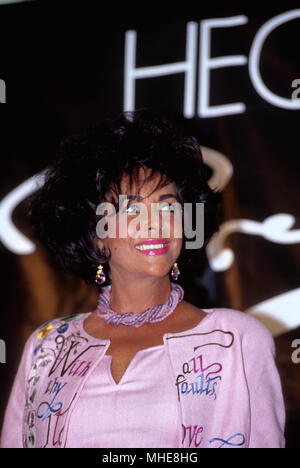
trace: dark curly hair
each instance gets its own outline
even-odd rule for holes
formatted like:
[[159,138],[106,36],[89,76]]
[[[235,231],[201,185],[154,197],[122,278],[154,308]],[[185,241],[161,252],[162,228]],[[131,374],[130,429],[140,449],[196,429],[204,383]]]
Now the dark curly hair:
[[[180,203],[204,203],[204,248],[215,231],[219,231],[221,199],[220,193],[211,189],[207,184],[200,146],[195,137],[183,135],[174,121],[158,116],[148,109],[142,109],[134,112],[125,112],[114,119],[108,119],[90,126],[85,132],[68,137],[61,142],[57,156],[51,165],[46,169],[44,185],[29,198],[29,217],[36,239],[45,249],[56,266],[64,272],[71,273],[84,280],[89,284],[94,282],[96,270],[100,263],[104,263],[104,271],[109,272],[110,253],[100,251],[96,244],[96,226],[101,216],[96,215],[96,208],[100,202],[108,199],[113,202],[112,191],[117,195],[121,193],[120,185],[123,174],[128,174],[131,181],[138,168],[145,167],[150,168],[152,173],[162,174],[159,185],[175,182]],[[195,256],[195,250],[182,249],[179,259],[184,255]],[[111,282],[108,273],[106,285]]]

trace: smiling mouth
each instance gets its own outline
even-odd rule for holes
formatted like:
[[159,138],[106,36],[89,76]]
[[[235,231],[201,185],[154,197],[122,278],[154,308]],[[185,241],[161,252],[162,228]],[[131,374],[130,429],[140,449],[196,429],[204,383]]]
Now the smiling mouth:
[[142,243],[135,246],[135,248],[141,252],[141,253],[149,255],[158,255],[163,254],[167,252],[169,248],[169,242],[165,243]]
[[146,244],[142,244],[135,247],[139,250],[143,250],[160,249],[165,248],[167,244],[152,244],[148,245]]

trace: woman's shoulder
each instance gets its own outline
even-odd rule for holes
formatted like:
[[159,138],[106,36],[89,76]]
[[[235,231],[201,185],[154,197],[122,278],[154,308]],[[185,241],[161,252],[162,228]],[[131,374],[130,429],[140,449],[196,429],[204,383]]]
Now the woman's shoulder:
[[240,310],[228,307],[222,307],[200,308],[191,303],[183,301],[184,313],[193,319],[199,321],[199,325],[210,317],[212,318],[215,323],[237,327],[239,327],[242,329],[252,329],[258,332],[260,331],[269,333],[266,327],[260,321],[253,317],[248,313]]
[[240,337],[240,339],[253,344],[261,342],[268,343],[272,346],[273,338],[271,333],[263,323],[246,312],[228,307],[216,307],[218,308],[205,309],[201,309],[205,312],[212,318],[211,324],[213,324],[214,328],[221,328],[231,332]]
[[254,341],[263,340],[272,341],[273,338],[270,332],[265,325],[248,313],[243,311],[228,307],[200,308],[188,302],[184,302],[183,309],[189,321],[190,327],[186,327],[186,329],[196,329],[200,331],[204,328],[206,330],[212,328],[234,333],[236,337],[247,340],[247,338],[253,339]]
[[27,347],[29,346],[45,340],[46,339],[50,339],[50,337],[54,337],[58,334],[65,334],[69,329],[71,324],[76,327],[88,316],[88,313],[82,313],[78,314],[74,314],[69,316],[58,317],[51,319],[34,329],[30,335],[27,340]]

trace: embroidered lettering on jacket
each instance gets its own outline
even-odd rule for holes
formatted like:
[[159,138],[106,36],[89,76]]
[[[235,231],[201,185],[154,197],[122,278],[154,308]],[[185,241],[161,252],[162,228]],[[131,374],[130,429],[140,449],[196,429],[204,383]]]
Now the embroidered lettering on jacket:
[[226,439],[220,438],[212,438],[208,443],[212,444],[216,442],[220,444],[220,445],[213,447],[216,448],[221,448],[225,446],[236,447],[242,446],[245,444],[246,438],[245,440],[245,435],[241,433],[236,433]]
[[[89,351],[95,348],[103,347],[103,344],[89,345],[87,337],[81,336],[80,329],[73,324],[73,333],[69,327],[69,323],[81,316],[75,316],[62,319],[57,319],[42,326],[37,336],[38,341],[34,349],[34,357],[28,382],[24,424],[25,422],[24,447],[33,446],[45,447],[50,446],[61,446],[63,442],[63,437],[67,414],[70,410],[77,394],[78,385],[75,379],[83,380],[94,362],[83,357],[90,355]],[[67,336],[65,335],[67,331],[71,333]],[[44,440],[40,440],[42,433]]]
[[[175,382],[177,390],[178,401],[180,402],[180,395],[194,395],[208,397],[215,399],[217,398],[217,388],[222,379],[222,373],[223,365],[219,362],[208,362],[209,355],[200,354],[193,357],[186,362],[183,363],[181,371],[177,376]],[[180,338],[193,336],[198,337],[200,343],[198,346],[194,346],[194,353],[197,349],[212,346],[218,346],[222,348],[227,349],[233,345],[234,339],[234,333],[217,329],[209,332],[201,333],[197,333],[190,335],[184,335],[169,337],[168,339]]]
[[[204,430],[203,426],[197,424],[188,426],[182,425],[182,446],[186,442],[189,448],[193,447],[198,448],[202,443],[204,438],[203,436]],[[240,447],[245,445],[246,439],[244,434],[240,433],[236,433],[227,438],[219,437],[215,437],[209,440],[209,442],[212,446],[212,448],[235,447]]]
[[72,340],[68,348],[64,352],[66,341],[65,337],[63,335],[59,335],[55,338],[55,342],[57,343],[59,351],[57,356],[55,359],[54,363],[51,368],[48,375],[49,377],[58,369],[56,368],[60,367],[63,363],[60,375],[62,378],[66,373],[78,360],[82,356],[90,349],[99,347],[99,345],[91,345],[87,347],[80,353],[70,362],[69,361],[71,352],[73,352],[73,355],[77,353],[77,349],[79,342]]
[[52,398],[51,402],[45,401],[41,402],[37,410],[37,417],[42,419],[42,422],[51,413],[55,413],[62,409],[63,403],[62,401],[56,401],[58,395],[61,391],[68,383],[59,383],[56,377],[53,383],[52,379],[48,384],[45,394],[49,394]]
[[188,443],[188,447],[191,447],[191,445],[196,448],[200,446],[203,440],[203,438],[201,435],[203,431],[203,427],[202,426],[194,425],[186,426],[182,423],[182,430],[183,434],[182,439],[182,446],[187,438]]
[[[182,368],[183,374],[177,375],[175,384],[177,388],[178,400],[179,402],[181,394],[203,395],[210,396],[216,399],[216,391],[215,387],[222,378],[220,374],[222,370],[222,364],[217,362],[205,366],[203,362],[203,355],[196,356],[183,364]],[[192,380],[188,378],[187,374],[192,374]]]

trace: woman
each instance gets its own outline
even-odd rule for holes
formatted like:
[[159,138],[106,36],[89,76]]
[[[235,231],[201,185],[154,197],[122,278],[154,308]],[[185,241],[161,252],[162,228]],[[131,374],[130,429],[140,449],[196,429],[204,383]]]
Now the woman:
[[268,331],[257,321],[244,313],[227,308],[201,309],[185,301],[183,288],[177,283],[181,258],[195,255],[195,248],[187,248],[186,227],[192,221],[186,203],[204,205],[204,248],[219,225],[219,194],[210,189],[206,182],[200,148],[195,138],[181,136],[176,127],[168,121],[143,110],[125,114],[114,120],[95,125],[83,134],[68,138],[62,146],[60,156],[48,171],[44,186],[31,202],[30,216],[38,239],[47,249],[58,266],[90,283],[96,281],[100,288],[98,305],[93,312],[53,320],[37,329],[27,341],[6,411],[1,440],[2,447],[186,447],[190,448],[247,447],[284,447],[284,407],[279,376],[274,363],[274,342]]

